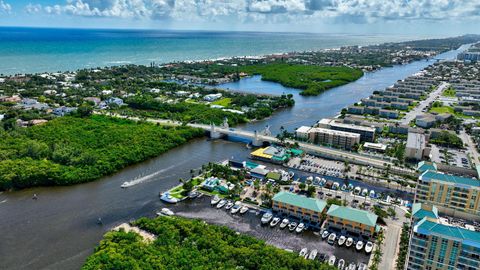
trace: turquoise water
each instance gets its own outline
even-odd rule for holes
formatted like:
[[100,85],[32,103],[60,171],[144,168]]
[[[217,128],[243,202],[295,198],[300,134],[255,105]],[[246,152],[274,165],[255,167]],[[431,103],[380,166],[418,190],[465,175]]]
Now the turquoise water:
[[376,44],[391,41],[411,40],[419,37],[411,36],[385,35],[357,35],[335,34],[241,32],[174,31],[118,30],[53,29],[25,28],[5,28],[0,28],[0,74],[7,74],[63,71],[126,64],[148,64],[152,62],[161,63],[186,60],[196,60],[235,56],[260,55],[271,53],[312,50],[338,47],[348,45],[359,45]]

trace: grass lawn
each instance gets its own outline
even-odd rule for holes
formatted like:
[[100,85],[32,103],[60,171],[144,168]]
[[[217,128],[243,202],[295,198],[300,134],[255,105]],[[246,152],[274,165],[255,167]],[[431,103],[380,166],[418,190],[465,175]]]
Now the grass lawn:
[[456,97],[456,93],[455,89],[451,88],[447,88],[449,89],[444,90],[442,94],[442,96],[447,97]]
[[225,98],[212,102],[213,105],[219,105],[224,107],[228,107],[231,104],[232,100],[231,98]]
[[442,114],[442,113],[446,113],[455,114],[454,109],[452,107],[448,106],[442,106],[440,107],[433,107],[428,111],[430,112]]

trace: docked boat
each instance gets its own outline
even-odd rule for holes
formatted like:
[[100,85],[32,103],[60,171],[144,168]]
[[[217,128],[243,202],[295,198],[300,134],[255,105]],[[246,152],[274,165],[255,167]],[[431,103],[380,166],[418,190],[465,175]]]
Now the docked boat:
[[320,185],[323,186],[326,184],[326,179],[325,178],[321,178]]
[[343,184],[340,189],[343,191],[345,191],[347,189],[347,185],[345,184]]
[[363,242],[359,240],[356,245],[356,248],[358,251],[362,250],[363,246],[364,248],[364,243]]
[[302,248],[300,252],[299,251],[299,256],[304,257],[306,257],[308,254],[308,249],[306,248]]
[[304,223],[299,223],[299,224],[296,228],[296,230],[295,228],[296,233],[301,233],[305,228],[305,227]]
[[330,234],[326,229],[324,232],[323,230],[322,236],[321,234],[322,239],[326,239],[329,235]]
[[361,191],[361,188],[357,186],[357,187],[354,188],[353,194],[355,195],[359,195]]
[[217,205],[218,210],[219,209],[226,205],[227,204],[227,200],[223,199],[219,201]]
[[318,251],[317,249],[312,249],[308,256],[309,261],[310,260],[315,260],[315,259],[317,255]]
[[362,190],[361,195],[361,196],[365,196],[363,197],[367,196],[368,192],[368,188],[367,190],[366,188]]
[[346,269],[347,270],[356,270],[356,264],[352,262],[353,263],[350,263]]
[[375,191],[373,190],[371,190],[369,194],[370,199],[371,198],[375,198]]
[[288,226],[289,222],[289,220],[285,218],[285,220],[284,218],[280,224],[280,229],[283,229]]
[[242,214],[246,213],[249,209],[248,207],[244,205],[244,207],[243,205],[240,209],[240,214]]
[[295,175],[293,171],[289,171],[288,174],[289,179],[293,179],[294,175]]
[[342,234],[339,238],[338,243],[339,246],[341,246],[345,243],[346,239],[347,238],[343,235]]
[[334,190],[338,190],[338,189],[340,185],[338,182],[334,182],[332,186],[333,191]]
[[366,253],[371,253],[373,248],[373,243],[369,241],[368,241],[365,246],[365,249]]
[[216,205],[218,202],[219,204],[220,198],[216,195],[212,197],[211,200],[211,205]]
[[366,270],[367,269],[367,265],[363,263],[359,263],[357,269],[360,270]]
[[128,182],[124,182],[121,186],[121,188],[127,188],[134,185],[132,184],[134,183]]
[[333,255],[331,255],[328,260],[328,264],[331,266],[334,266],[336,259],[337,258]]
[[330,244],[334,244],[334,243],[336,239],[336,235],[335,233],[331,233],[328,238],[328,243]]
[[289,227],[289,231],[293,232],[296,228],[297,227],[297,223],[295,222],[291,222],[288,227]]
[[188,194],[188,197],[191,199],[197,198],[200,194],[198,191],[192,190],[194,191],[190,191]]
[[235,214],[240,211],[240,210],[242,206],[240,202],[238,200],[231,209],[231,211],[230,209],[231,214]]
[[345,247],[349,247],[352,246],[353,242],[354,242],[352,237],[349,237],[346,241],[345,245],[347,246]]
[[272,220],[273,216],[270,212],[267,212],[262,216],[261,221],[262,224],[266,224],[268,223]]
[[235,204],[231,201],[228,201],[225,207],[226,211],[227,210],[231,209],[234,205]]
[[272,228],[276,226],[280,221],[280,218],[278,217],[274,217],[270,223],[270,227],[272,227]]
[[355,188],[354,187],[353,184],[350,184],[349,182],[347,189],[351,191]]
[[179,201],[178,199],[171,196],[169,192],[166,192],[162,194],[160,198],[162,201],[173,204],[177,203]]
[[157,215],[160,216],[173,216],[174,214],[174,212],[167,208],[162,208],[160,212],[157,212]]
[[338,262],[337,267],[339,270],[343,270],[345,266],[345,261],[344,259],[340,259]]

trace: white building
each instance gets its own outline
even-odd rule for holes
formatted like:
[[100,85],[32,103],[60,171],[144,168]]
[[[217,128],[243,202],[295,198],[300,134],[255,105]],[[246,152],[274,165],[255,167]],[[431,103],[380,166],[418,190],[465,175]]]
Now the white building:
[[421,160],[424,156],[428,156],[429,155],[429,151],[426,147],[426,138],[424,134],[419,133],[409,132],[408,134],[406,147],[405,154],[406,158],[410,159]]

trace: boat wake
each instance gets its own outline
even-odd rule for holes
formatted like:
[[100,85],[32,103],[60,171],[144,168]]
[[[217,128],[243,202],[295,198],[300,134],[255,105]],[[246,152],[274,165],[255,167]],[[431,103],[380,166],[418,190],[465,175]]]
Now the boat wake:
[[155,172],[148,175],[142,176],[131,181],[124,182],[121,187],[124,188],[130,187],[147,181],[158,175],[163,173],[175,167],[175,165],[173,165]]

